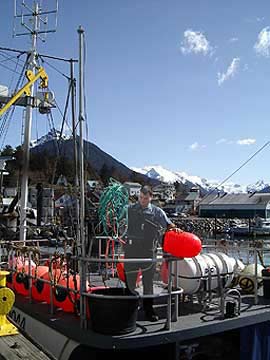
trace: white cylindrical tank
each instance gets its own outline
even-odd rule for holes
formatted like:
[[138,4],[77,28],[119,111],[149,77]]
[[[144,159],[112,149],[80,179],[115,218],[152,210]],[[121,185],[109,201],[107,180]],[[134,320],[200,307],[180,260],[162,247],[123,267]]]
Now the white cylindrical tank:
[[[221,284],[224,287],[228,287],[231,285],[237,265],[236,260],[228,255],[218,252],[220,253],[207,253],[198,255],[192,258],[184,258],[183,260],[177,261],[177,282],[177,286],[183,288],[185,294],[194,294],[202,288],[205,287],[206,290],[214,290],[219,286],[218,279],[220,274],[222,279]],[[176,272],[172,271],[174,277]]]

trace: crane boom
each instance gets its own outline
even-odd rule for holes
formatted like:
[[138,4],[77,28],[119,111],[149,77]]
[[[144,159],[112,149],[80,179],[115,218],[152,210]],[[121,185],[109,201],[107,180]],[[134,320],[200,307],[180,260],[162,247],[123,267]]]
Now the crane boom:
[[39,86],[41,88],[47,88],[48,86],[48,76],[43,67],[38,67],[38,71],[35,75],[34,72],[30,70],[25,71],[25,75],[28,80],[28,81],[4,106],[0,110],[0,117],[23,95],[30,96],[31,94],[30,88],[32,84],[36,82],[39,79],[41,79],[41,82]]

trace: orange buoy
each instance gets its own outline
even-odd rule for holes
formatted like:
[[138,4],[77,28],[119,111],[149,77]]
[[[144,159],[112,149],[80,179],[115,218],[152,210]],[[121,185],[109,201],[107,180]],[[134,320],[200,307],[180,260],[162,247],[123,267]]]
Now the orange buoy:
[[69,276],[65,273],[60,276],[60,277],[57,284],[54,289],[53,298],[53,302],[56,307],[61,308],[62,308],[64,312],[71,312],[73,313],[75,309],[78,305],[79,294],[76,295],[72,290],[76,290],[79,291],[80,289],[80,277],[78,274],[74,276],[73,275],[69,275]]
[[[29,266],[28,264],[21,268],[20,268],[18,272],[14,273],[14,275],[13,279],[14,283],[13,287],[15,291],[19,294],[26,296],[29,295],[29,289],[30,285],[29,280]],[[30,268],[30,275],[34,276],[35,272],[35,266],[31,265]]]
[[6,277],[6,286],[10,288],[11,289],[15,288],[14,287],[14,281],[15,277],[13,272],[11,270],[8,275]]
[[169,262],[166,261],[162,262],[160,273],[161,279],[163,282],[163,283],[167,284],[168,280],[168,263]]
[[[7,287],[14,289],[17,292],[23,295],[28,295],[29,293],[29,275],[28,271],[29,267],[29,259],[25,260],[20,256],[18,257],[14,257],[13,259],[9,259],[9,265],[10,269],[14,268],[15,272],[11,271],[7,278]],[[31,267],[34,268],[36,267],[35,263],[31,260]],[[33,271],[31,268],[31,275],[33,275]]]
[[49,270],[48,266],[38,266],[37,269],[37,273],[36,271],[37,277],[33,279],[32,294],[32,298],[37,301],[40,302],[45,302],[50,303],[50,285],[42,280],[45,280],[50,281]]
[[178,232],[170,230],[165,233],[164,237],[163,248],[164,252],[170,253],[172,255],[176,257],[188,257],[186,258],[197,256],[200,252],[202,248],[201,240],[194,234],[187,232]]
[[116,267],[119,279],[124,282],[125,282],[125,276],[124,267],[124,263],[120,262],[122,263],[117,263]]
[[[124,282],[126,281],[125,271],[124,267],[124,263],[120,262],[122,263],[117,263],[116,267],[119,279]],[[142,274],[141,270],[139,270],[137,276],[136,284],[140,284],[138,283],[140,282],[142,278]]]

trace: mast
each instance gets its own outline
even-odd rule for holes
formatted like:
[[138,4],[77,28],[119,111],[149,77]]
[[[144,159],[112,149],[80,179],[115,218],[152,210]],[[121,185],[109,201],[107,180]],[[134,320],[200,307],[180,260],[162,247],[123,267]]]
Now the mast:
[[[33,84],[30,88],[31,95],[27,98],[24,135],[23,152],[24,156],[23,158],[22,175],[21,194],[21,198],[20,227],[20,240],[25,242],[27,229],[26,225],[26,212],[28,197],[28,179],[29,165],[30,147],[30,143],[32,123],[32,112],[31,99],[34,95],[34,87]],[[32,33],[32,47],[29,53],[28,68],[30,70],[34,73],[36,65],[36,48],[37,42],[38,20],[39,6],[36,2],[34,10],[34,19]]]
[[[26,0],[21,0],[21,9],[17,10],[17,1],[15,0],[14,15],[14,36],[21,36],[30,34],[32,46],[28,54],[27,70],[31,70],[35,75],[35,70],[37,66],[36,60],[37,56],[37,40],[39,39],[45,42],[44,36],[49,32],[55,32],[57,21],[55,23],[55,29],[47,29],[48,21],[48,15],[57,13],[58,9],[58,0],[55,0],[55,10],[47,11],[43,11],[38,0],[34,0],[31,6],[27,5]],[[29,89],[30,91],[30,96],[27,96],[27,100],[25,116],[23,151],[22,179],[21,188],[20,211],[20,240],[25,242],[27,229],[26,213],[28,198],[28,178],[29,168],[30,146],[32,123],[32,118],[33,106],[32,101],[34,94],[34,87],[32,84]],[[20,25],[26,29],[26,32],[16,33],[16,21],[19,17],[20,21]]]
[[73,139],[74,159],[74,163],[75,175],[74,184],[76,192],[76,222],[75,227],[77,243],[80,243],[80,231],[79,227],[80,213],[80,204],[77,195],[79,191],[79,187],[78,166],[78,154],[77,137],[76,116],[76,111],[75,107],[76,101],[76,96],[75,92],[76,88],[76,81],[74,77],[74,62],[72,58],[70,61],[70,67],[71,89],[71,99],[72,121],[72,127]]
[[79,156],[80,162],[79,160],[80,172],[79,170],[80,178],[80,227],[81,255],[85,257],[85,229],[84,225],[85,217],[85,197],[84,176],[84,157],[83,128],[83,124],[85,119],[84,112],[84,84],[83,80],[84,76],[84,65],[83,67],[84,51],[83,41],[84,35],[84,31],[80,25],[78,30],[79,36],[79,139]]
[[[79,39],[79,130],[80,134],[79,147],[80,184],[80,217],[79,222],[80,234],[79,255],[83,258],[85,258],[86,254],[85,224],[85,203],[84,170],[84,158],[83,135],[83,126],[85,118],[84,113],[84,64],[83,59],[84,61],[84,30],[80,25],[78,29]],[[86,263],[82,260],[80,262],[80,288],[81,293],[86,292]],[[86,300],[84,296],[80,304],[80,311],[81,327],[84,328],[86,327]]]

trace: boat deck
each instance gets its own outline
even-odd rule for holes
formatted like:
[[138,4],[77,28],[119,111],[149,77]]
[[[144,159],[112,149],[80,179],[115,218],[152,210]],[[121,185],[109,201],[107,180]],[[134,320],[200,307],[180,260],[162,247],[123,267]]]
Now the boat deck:
[[80,318],[74,315],[65,313],[61,310],[57,311],[52,315],[49,314],[49,305],[40,303],[36,303],[30,304],[24,296],[16,295],[17,300],[15,306],[23,312],[27,313],[58,331],[75,340],[87,346],[102,350],[128,350],[164,344],[180,343],[201,337],[221,333],[264,322],[270,320],[270,299],[266,299],[258,295],[259,304],[254,305],[254,300],[248,296],[242,296],[241,314],[232,318],[224,319],[220,319],[220,313],[216,307],[203,312],[201,306],[195,302],[191,303],[179,302],[179,315],[176,322],[172,322],[170,330],[166,330],[166,303],[161,301],[155,302],[155,309],[160,317],[159,321],[154,323],[143,320],[143,311],[139,310],[135,331],[131,333],[122,335],[106,335],[95,332],[91,329],[91,322],[88,323],[88,329],[84,330],[80,328]]

